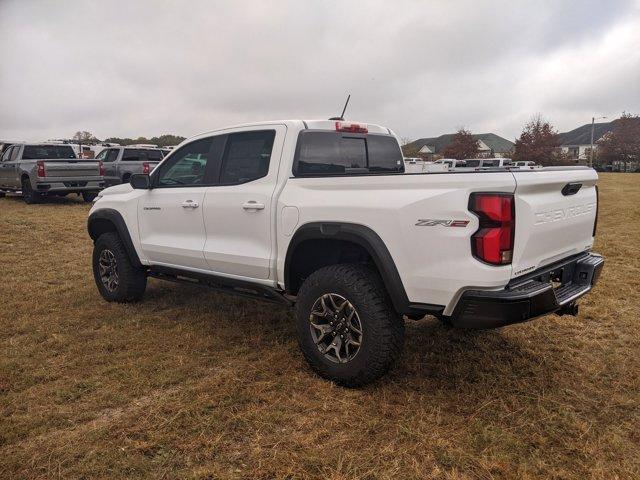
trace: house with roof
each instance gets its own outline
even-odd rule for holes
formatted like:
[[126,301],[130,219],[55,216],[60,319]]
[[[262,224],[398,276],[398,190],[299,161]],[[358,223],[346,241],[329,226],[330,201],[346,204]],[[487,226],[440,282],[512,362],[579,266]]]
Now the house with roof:
[[[478,142],[478,157],[485,158],[492,158],[509,156],[514,147],[514,143],[493,133],[485,133],[483,134],[473,134],[473,138]],[[418,152],[420,156],[431,161],[436,155],[441,155],[442,151],[451,143],[455,134],[453,133],[430,138],[422,138],[409,143],[407,147]]]
[[[578,161],[583,161],[589,158],[591,150],[591,134],[592,124],[588,123],[570,131],[558,134],[560,141],[560,148],[561,152],[567,154],[572,159]],[[597,150],[597,142],[607,133],[613,131],[614,125],[614,121],[610,122],[595,123],[593,140],[594,144],[594,150]]]

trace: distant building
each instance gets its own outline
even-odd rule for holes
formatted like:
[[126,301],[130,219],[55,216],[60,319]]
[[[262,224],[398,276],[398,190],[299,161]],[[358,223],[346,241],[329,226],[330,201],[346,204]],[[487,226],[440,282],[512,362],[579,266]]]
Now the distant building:
[[[569,158],[575,160],[576,162],[589,160],[591,148],[591,132],[592,126],[590,123],[581,126],[573,130],[559,134],[560,140],[560,148],[561,152],[567,154]],[[607,133],[613,130],[614,121],[602,123],[595,123],[593,140],[594,144],[594,150],[597,150],[597,141],[603,137]]]
[[[492,133],[487,133],[483,134],[474,134],[473,138],[478,141],[478,157],[490,158],[503,157],[507,156],[513,151],[514,143],[504,138]],[[441,155],[442,151],[451,143],[455,134],[446,134],[438,137],[428,138],[422,138],[412,142],[407,145],[411,150],[415,149],[422,158],[431,159],[437,155]]]

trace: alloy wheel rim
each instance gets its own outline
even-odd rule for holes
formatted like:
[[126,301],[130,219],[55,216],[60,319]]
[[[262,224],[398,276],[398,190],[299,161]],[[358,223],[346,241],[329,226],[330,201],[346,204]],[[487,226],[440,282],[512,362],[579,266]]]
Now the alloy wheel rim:
[[360,350],[363,338],[363,330],[361,320],[353,304],[344,297],[335,293],[327,293],[318,298],[314,303],[309,318],[311,335],[314,343],[320,352],[326,359],[334,363],[346,363],[354,359]]
[[115,256],[111,250],[106,249],[101,252],[98,263],[100,279],[105,288],[110,292],[114,292],[117,288],[119,284],[119,279],[116,260]]

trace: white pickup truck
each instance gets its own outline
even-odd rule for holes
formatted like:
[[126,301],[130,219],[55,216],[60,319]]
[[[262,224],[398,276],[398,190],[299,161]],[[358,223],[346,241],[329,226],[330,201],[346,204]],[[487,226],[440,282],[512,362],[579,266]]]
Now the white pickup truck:
[[214,131],[188,139],[170,153],[150,175],[134,174],[129,183],[102,190],[90,213],[87,228],[94,242],[93,271],[98,290],[107,301],[132,302],[142,298],[148,277],[207,284],[218,289],[295,306],[299,345],[307,361],[317,373],[344,386],[360,386],[383,375],[402,351],[405,317],[417,319],[429,313],[457,327],[490,328],[525,321],[548,313],[577,314],[576,300],[593,288],[603,265],[602,257],[592,252],[597,216],[597,173],[590,168],[496,169],[483,171],[405,174],[401,150],[393,132],[381,126],[341,121],[313,121],[291,120],[246,125]]

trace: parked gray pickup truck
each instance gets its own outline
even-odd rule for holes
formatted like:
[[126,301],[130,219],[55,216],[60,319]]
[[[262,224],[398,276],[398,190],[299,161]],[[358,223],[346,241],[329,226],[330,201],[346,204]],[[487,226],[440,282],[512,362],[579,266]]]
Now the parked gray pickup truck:
[[106,186],[110,186],[128,182],[132,174],[140,173],[149,174],[160,162],[165,157],[165,152],[159,148],[121,147],[110,147],[103,150],[96,156],[96,160],[104,162]]
[[77,158],[72,148],[67,145],[27,143],[17,143],[10,146],[0,157],[0,197],[7,191],[14,192],[20,191],[26,203],[38,203],[44,195],[53,196],[62,196],[72,193],[80,194],[86,202],[91,202],[105,186],[103,166],[99,160],[82,160]]

